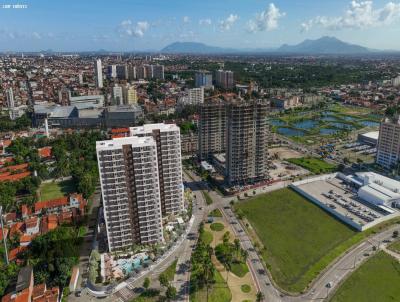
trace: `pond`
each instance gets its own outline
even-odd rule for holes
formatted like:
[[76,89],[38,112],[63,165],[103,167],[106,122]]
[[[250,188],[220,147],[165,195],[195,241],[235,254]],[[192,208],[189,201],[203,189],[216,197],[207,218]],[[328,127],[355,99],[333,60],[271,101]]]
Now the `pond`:
[[360,121],[359,123],[365,127],[377,127],[381,124],[380,123],[373,121],[368,120],[364,121]]
[[329,123],[329,125],[340,129],[347,129],[351,130],[355,128],[352,125],[338,122],[332,122],[334,123]]
[[283,121],[278,119],[272,119],[268,121],[270,125],[275,126],[282,126],[287,124]]
[[351,116],[343,116],[342,118],[347,121],[354,121],[358,120],[358,118]]
[[303,120],[305,121],[298,122],[293,124],[293,125],[295,128],[304,129],[310,129],[316,127],[318,123],[314,121],[310,120]]
[[324,116],[320,119],[323,121],[330,122],[332,121],[335,122],[339,120],[335,117],[333,116]]
[[320,134],[323,135],[330,135],[338,133],[341,130],[328,128],[323,128],[321,129],[320,130]]
[[283,127],[279,127],[278,129],[277,127],[277,132],[280,134],[287,136],[304,136],[305,134],[305,132],[301,130],[289,128]]

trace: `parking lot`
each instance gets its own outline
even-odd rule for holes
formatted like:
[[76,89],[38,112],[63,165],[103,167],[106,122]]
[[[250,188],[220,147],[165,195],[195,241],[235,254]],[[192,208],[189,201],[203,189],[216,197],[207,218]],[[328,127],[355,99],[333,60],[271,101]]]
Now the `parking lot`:
[[364,202],[357,197],[357,193],[350,190],[339,178],[331,178],[327,180],[318,180],[296,186],[316,199],[322,204],[328,207],[333,211],[349,219],[358,225],[364,227],[378,219],[380,220],[389,214],[375,207]]

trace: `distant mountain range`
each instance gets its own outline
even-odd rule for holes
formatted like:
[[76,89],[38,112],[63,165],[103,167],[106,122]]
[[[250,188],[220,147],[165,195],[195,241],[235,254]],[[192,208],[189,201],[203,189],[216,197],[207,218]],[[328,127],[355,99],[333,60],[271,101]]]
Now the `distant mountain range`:
[[379,50],[374,50],[361,46],[344,42],[334,37],[329,37],[325,36],[315,40],[310,40],[308,39],[296,45],[289,45],[285,44],[278,48],[262,49],[238,49],[217,47],[195,42],[176,42],[164,47],[161,51],[162,53],[179,54],[177,53],[198,54],[220,54],[243,53],[276,53],[299,54],[364,54],[382,52]]

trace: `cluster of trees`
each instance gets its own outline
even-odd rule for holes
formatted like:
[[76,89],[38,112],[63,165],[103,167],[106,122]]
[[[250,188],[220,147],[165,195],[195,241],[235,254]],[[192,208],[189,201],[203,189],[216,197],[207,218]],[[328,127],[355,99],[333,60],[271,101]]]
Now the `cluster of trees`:
[[180,125],[180,130],[181,134],[189,134],[191,132],[196,132],[197,130],[197,126],[191,122],[187,121],[189,122],[185,122],[181,124]]
[[100,253],[96,250],[92,250],[89,265],[89,279],[93,284],[97,283],[98,280],[97,279],[99,275],[100,261],[100,257],[101,259]]
[[204,227],[203,222],[199,228],[199,239],[195,249],[192,254],[191,263],[192,261],[191,284],[191,291],[195,292],[196,291],[204,288],[205,287],[207,291],[207,296],[210,288],[215,282],[215,272],[216,270],[214,265],[212,262],[211,257],[213,254],[213,248],[209,244],[205,244],[201,238],[203,238],[202,234],[204,233]]
[[29,129],[27,128],[31,126],[31,121],[29,117],[25,114],[20,117],[14,120],[11,120],[9,116],[1,116],[0,119],[0,132],[13,131],[17,131]]
[[19,195],[23,196],[23,203],[32,204],[35,200],[35,195],[38,188],[40,184],[40,179],[37,177],[31,176],[33,177],[28,177],[16,182],[0,182],[0,205],[3,206],[4,212],[7,212],[16,209],[16,196]]
[[35,274],[35,284],[46,282],[50,286],[66,286],[71,275],[72,267],[78,263],[79,251],[79,247],[82,242],[82,237],[80,237],[78,228],[62,226],[43,235],[36,237],[32,242],[28,251],[22,256],[26,261],[26,263],[33,266]]
[[[6,210],[10,210],[16,207],[16,195],[20,195],[24,196],[24,203],[32,204],[36,199],[36,192],[42,180],[68,176],[72,176],[76,188],[78,193],[82,193],[86,199],[94,193],[98,180],[98,171],[96,153],[95,149],[96,141],[106,138],[101,132],[95,131],[87,132],[68,134],[53,139],[41,138],[37,139],[31,138],[18,138],[13,141],[11,145],[7,148],[7,152],[13,154],[16,164],[28,162],[30,171],[36,171],[37,175],[25,178],[17,182],[4,182],[0,183],[0,203]],[[51,146],[53,155],[55,159],[54,163],[50,165],[42,162],[40,158],[37,149],[46,146]]]
[[[7,265],[2,261],[0,259],[0,268],[1,272],[0,277],[0,296],[4,295],[6,289],[12,281],[16,279],[19,271],[19,266],[14,263],[9,263],[11,264]],[[3,253],[1,259],[5,259]]]
[[233,264],[239,264],[246,263],[248,255],[247,251],[241,248],[239,239],[236,238],[232,244],[229,240],[230,238],[230,233],[227,231],[223,236],[223,243],[219,244],[215,247],[215,254],[218,260],[223,264],[229,274],[231,270]]

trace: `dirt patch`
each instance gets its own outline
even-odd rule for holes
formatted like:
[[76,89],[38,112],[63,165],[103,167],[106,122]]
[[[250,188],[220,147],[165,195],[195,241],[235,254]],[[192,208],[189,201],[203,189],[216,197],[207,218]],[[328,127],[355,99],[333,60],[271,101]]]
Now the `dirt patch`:
[[276,156],[277,158],[282,160],[290,158],[300,158],[304,156],[303,154],[299,152],[286,147],[279,147],[277,148],[273,148],[268,150],[270,156]]

